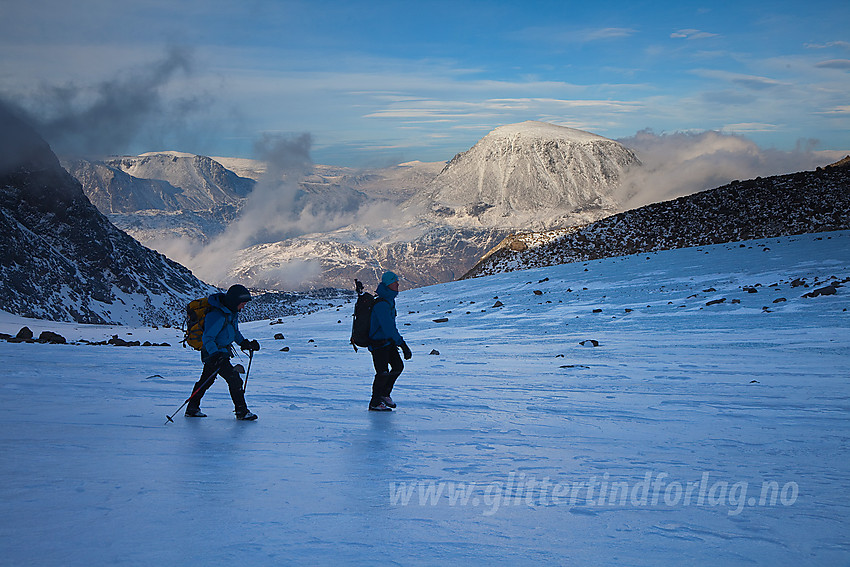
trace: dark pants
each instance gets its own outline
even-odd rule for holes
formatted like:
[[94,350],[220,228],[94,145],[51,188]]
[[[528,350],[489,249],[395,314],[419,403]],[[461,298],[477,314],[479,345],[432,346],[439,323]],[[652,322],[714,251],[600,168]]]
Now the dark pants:
[[237,413],[247,411],[247,405],[245,401],[243,389],[243,383],[238,373],[227,359],[217,359],[213,358],[205,364],[200,378],[193,388],[193,393],[188,405],[188,410],[198,410],[200,407],[200,401],[204,394],[216,379],[216,375],[220,375],[227,382],[232,400]]
[[373,405],[380,403],[382,397],[389,397],[398,376],[402,373],[404,366],[400,355],[398,349],[395,345],[390,345],[385,347],[374,349],[372,352],[373,362],[376,373],[372,388],[372,398],[370,404]]

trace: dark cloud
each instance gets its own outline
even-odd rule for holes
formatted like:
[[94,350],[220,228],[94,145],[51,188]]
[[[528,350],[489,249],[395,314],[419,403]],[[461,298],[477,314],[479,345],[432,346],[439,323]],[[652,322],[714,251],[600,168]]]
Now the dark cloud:
[[306,133],[293,137],[265,133],[254,144],[254,151],[256,159],[265,162],[269,169],[269,173],[275,177],[284,172],[290,173],[294,171],[302,173],[306,172],[312,164],[310,153],[312,145],[312,135]]
[[116,77],[94,85],[69,84],[44,86],[31,102],[24,105],[40,133],[59,155],[97,156],[123,152],[137,139],[166,139],[175,126],[194,106],[191,97],[168,101],[162,92],[180,73],[188,74],[192,71],[191,53],[183,48],[173,47],[168,49],[163,58],[139,69],[122,73]]
[[41,160],[45,154],[49,153],[46,143],[36,133],[24,114],[18,109],[0,100],[0,176],[10,172],[25,164],[32,164],[34,160]]

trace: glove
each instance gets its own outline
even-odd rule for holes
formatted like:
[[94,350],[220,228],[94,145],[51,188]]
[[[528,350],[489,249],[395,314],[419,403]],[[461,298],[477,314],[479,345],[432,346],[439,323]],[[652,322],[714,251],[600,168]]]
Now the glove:
[[257,340],[252,340],[244,339],[239,345],[242,350],[255,351],[260,350],[260,346]]
[[404,341],[400,346],[401,349],[405,360],[409,360],[412,358],[412,354],[408,346]]

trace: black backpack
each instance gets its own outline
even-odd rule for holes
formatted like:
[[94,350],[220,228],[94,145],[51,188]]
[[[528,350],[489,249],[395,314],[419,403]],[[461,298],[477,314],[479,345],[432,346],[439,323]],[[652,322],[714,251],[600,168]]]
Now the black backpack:
[[355,279],[356,290],[358,294],[358,298],[355,304],[351,337],[350,341],[356,353],[358,347],[366,348],[372,344],[370,337],[371,317],[372,309],[376,302],[383,300],[363,291],[363,285],[360,281]]

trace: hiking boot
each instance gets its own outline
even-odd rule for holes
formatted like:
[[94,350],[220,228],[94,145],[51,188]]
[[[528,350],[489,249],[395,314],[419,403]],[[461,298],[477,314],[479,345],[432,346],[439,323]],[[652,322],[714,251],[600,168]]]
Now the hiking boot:
[[369,408],[370,411],[392,411],[392,408],[388,407],[384,402],[385,401],[381,401],[377,404],[374,404],[374,405],[370,403]]
[[239,420],[245,420],[250,421],[257,420],[258,416],[247,410],[237,412],[235,417]]
[[385,396],[381,398],[381,399],[386,406],[390,408],[396,408],[398,404],[395,404],[390,396]]
[[207,415],[202,412],[199,408],[197,409],[191,408],[187,408],[185,412],[185,416],[188,417],[195,417],[200,418],[207,417]]

